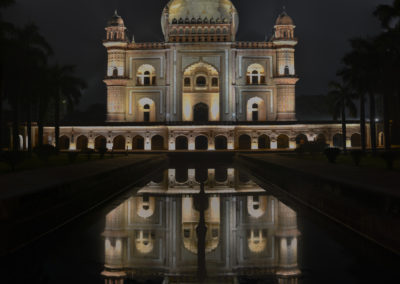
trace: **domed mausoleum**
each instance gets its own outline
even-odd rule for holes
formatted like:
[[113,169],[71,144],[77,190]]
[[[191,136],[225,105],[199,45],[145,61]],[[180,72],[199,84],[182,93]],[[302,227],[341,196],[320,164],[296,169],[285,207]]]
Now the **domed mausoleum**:
[[[277,16],[272,35],[265,41],[238,41],[236,37],[239,26],[239,13],[230,0],[170,0],[162,11],[161,22],[164,40],[159,42],[135,42],[134,35],[130,35],[123,19],[116,11],[107,23],[104,44],[108,55],[107,68],[104,81],[107,87],[107,120],[104,125],[89,127],[61,127],[61,149],[81,150],[87,147],[96,149],[104,147],[117,151],[186,150],[257,150],[294,149],[299,145],[308,141],[318,141],[341,147],[341,125],[333,123],[301,122],[296,120],[296,85],[299,79],[295,64],[295,49],[298,42],[295,23],[286,11]],[[359,146],[359,125],[348,124],[347,146]],[[45,129],[49,143],[54,143],[53,127]],[[121,13],[128,17],[133,15]]]

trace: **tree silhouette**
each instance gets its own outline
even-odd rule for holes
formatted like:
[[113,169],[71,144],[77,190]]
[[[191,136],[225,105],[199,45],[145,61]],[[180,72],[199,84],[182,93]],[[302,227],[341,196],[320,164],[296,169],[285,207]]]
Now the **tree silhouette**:
[[32,136],[31,132],[32,118],[32,109],[35,102],[34,91],[37,80],[38,71],[41,66],[45,65],[48,57],[52,51],[49,45],[34,24],[30,24],[20,29],[15,29],[14,33],[9,42],[8,47],[10,51],[5,61],[5,64],[7,72],[4,74],[6,79],[6,95],[13,111],[13,149],[18,151],[20,113],[22,109],[25,115],[24,119],[27,121],[28,141],[28,150],[31,151],[32,147]]
[[49,84],[50,91],[53,95],[54,105],[54,116],[55,136],[56,148],[59,149],[60,123],[60,111],[61,103],[66,104],[66,105],[70,111],[73,107],[79,103],[79,100],[82,95],[82,90],[86,88],[86,83],[82,80],[74,75],[76,67],[72,65],[66,65],[64,66],[56,64],[50,68],[49,79],[48,86]]
[[331,112],[333,116],[334,120],[337,120],[339,116],[341,117],[343,146],[343,151],[346,152],[346,139],[347,135],[346,122],[346,110],[348,109],[352,117],[356,116],[357,110],[353,100],[357,96],[352,90],[349,85],[344,85],[340,83],[336,82],[330,82],[330,91],[328,95],[328,99],[330,107]]
[[4,126],[3,115],[3,101],[5,97],[4,94],[4,84],[5,80],[4,76],[5,68],[5,60],[10,51],[9,48],[10,47],[9,40],[10,35],[14,30],[14,26],[7,22],[3,21],[2,17],[1,10],[2,9],[14,4],[15,0],[0,0],[0,151],[3,147],[3,130]]

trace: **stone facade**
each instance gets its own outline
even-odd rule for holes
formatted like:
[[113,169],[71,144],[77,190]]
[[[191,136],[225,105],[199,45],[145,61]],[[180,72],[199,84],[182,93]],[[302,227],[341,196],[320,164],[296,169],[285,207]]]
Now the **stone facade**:
[[[294,36],[295,25],[285,12],[277,18],[274,35],[269,41],[246,43],[235,41],[238,24],[238,14],[230,1],[183,1],[175,0],[166,5],[162,15],[162,23],[165,39],[164,43],[138,43],[127,40],[127,36],[123,33],[126,29],[122,18],[116,14],[109,22],[107,28],[107,38],[104,43],[108,53],[108,70],[105,82],[108,87],[108,122],[147,122],[139,106],[139,100],[146,98],[156,113],[149,121],[165,122],[196,121],[196,117],[190,114],[196,111],[196,105],[203,104],[208,115],[207,121],[282,121],[295,120],[295,87],[297,80],[295,69],[294,53],[297,40]],[[258,106],[252,110],[248,107],[249,101]],[[206,6],[208,13],[203,13]],[[185,18],[180,18],[185,11]]]
[[[108,65],[104,81],[107,86],[107,121],[104,126],[88,127],[61,127],[61,149],[79,150],[83,147],[95,148],[104,147],[116,150],[177,150],[292,149],[306,141],[323,141],[332,146],[341,146],[341,125],[336,123],[303,123],[296,121],[295,89],[298,79],[295,68],[295,47],[297,43],[294,21],[284,12],[277,17],[273,36],[266,42],[236,42],[239,19],[237,11],[229,0],[199,0],[193,1],[171,0],[162,12],[162,27],[166,41],[155,43],[138,43],[128,38],[124,21],[116,12],[106,26],[106,38],[103,43],[108,53]],[[348,124],[347,146],[360,147],[359,124]],[[45,128],[46,142],[54,144],[54,132],[52,128]]]

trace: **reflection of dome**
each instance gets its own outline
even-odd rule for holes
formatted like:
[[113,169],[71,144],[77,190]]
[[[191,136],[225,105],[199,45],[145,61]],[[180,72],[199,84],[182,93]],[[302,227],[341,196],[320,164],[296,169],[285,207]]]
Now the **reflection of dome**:
[[286,12],[282,12],[278,17],[276,21],[276,25],[294,25],[294,23],[292,19]]
[[118,26],[122,27],[124,26],[124,22],[122,18],[117,13],[117,9],[114,14],[110,20],[108,22],[108,26]]
[[[237,31],[238,21],[238,14],[236,9],[230,0],[171,0],[164,9],[162,16],[162,27],[165,35],[165,26],[166,20],[171,25],[174,19],[178,21],[180,20],[187,21],[187,20],[191,22],[195,19],[197,23],[198,19],[210,21],[219,21],[222,23],[230,23],[235,22],[236,24],[235,31]],[[168,19],[165,18],[168,12]]]

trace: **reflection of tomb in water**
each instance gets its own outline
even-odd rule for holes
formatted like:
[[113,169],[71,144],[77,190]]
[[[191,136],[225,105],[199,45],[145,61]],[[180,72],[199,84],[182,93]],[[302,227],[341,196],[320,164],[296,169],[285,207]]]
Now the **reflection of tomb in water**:
[[[169,169],[164,179],[150,183],[107,215],[106,220],[106,227],[103,235],[105,239],[105,269],[102,273],[108,283],[121,283],[126,278],[142,278],[160,276],[167,278],[172,282],[177,281],[182,277],[188,282],[195,280],[197,268],[197,240],[196,229],[200,214],[195,208],[193,195],[199,193],[199,186],[194,169]],[[209,276],[233,279],[248,275],[256,278],[275,277],[279,283],[297,283],[297,279],[300,274],[297,263],[297,238],[299,234],[296,213],[274,197],[266,195],[264,190],[248,179],[240,179],[233,169],[226,169],[226,173],[221,173],[222,169],[218,169],[218,179],[214,169],[208,169],[208,177],[205,183],[205,190],[208,197],[208,207],[205,212],[205,220],[207,229],[206,240],[206,263]]]

